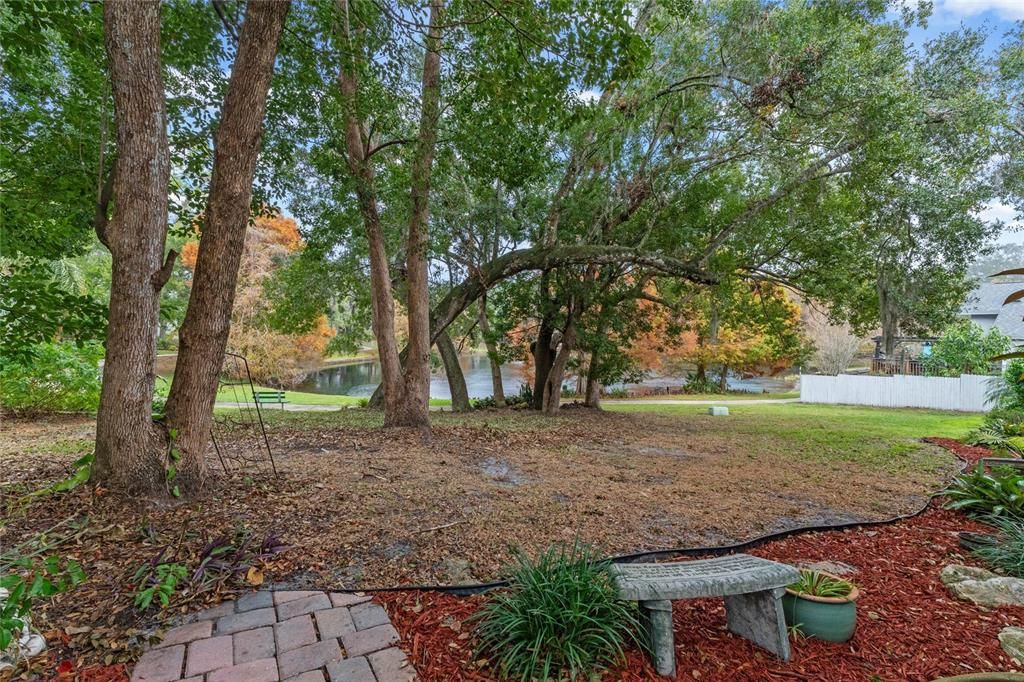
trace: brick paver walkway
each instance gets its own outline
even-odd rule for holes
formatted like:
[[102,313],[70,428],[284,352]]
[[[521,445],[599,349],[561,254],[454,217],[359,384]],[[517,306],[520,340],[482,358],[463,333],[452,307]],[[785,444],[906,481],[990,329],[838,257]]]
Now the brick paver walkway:
[[188,623],[171,629],[160,644],[145,653],[133,669],[132,682],[280,682],[406,682],[415,679],[415,671],[397,645],[398,636],[384,609],[367,596],[313,591],[259,591],[194,615]]

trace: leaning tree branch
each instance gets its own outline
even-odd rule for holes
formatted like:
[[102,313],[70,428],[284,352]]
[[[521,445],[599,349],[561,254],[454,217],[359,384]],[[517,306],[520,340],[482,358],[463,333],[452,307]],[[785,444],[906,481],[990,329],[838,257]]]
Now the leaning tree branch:
[[714,284],[719,281],[716,276],[690,263],[660,253],[619,246],[579,244],[553,247],[540,246],[516,250],[501,256],[475,269],[466,280],[449,291],[433,310],[431,316],[431,342],[482,294],[499,282],[522,272],[531,271],[546,271],[569,265],[595,264],[600,265],[628,263],[645,267],[666,275],[677,277],[701,284]]
[[171,276],[178,252],[171,248],[168,252],[161,268],[154,273],[151,281],[156,291],[161,291]]

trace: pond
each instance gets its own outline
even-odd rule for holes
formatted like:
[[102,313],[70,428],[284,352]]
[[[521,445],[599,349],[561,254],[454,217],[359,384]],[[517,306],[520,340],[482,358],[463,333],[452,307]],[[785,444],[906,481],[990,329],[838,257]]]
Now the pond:
[[[380,381],[380,364],[375,361],[362,361],[327,366],[312,373],[293,390],[313,393],[367,397],[371,395]],[[492,382],[488,360],[485,354],[472,353],[461,355],[460,360],[470,398],[482,398],[492,395]],[[761,377],[745,378],[730,376],[728,382],[729,389],[760,393],[792,390],[793,384],[779,377]],[[510,362],[502,366],[503,387],[506,395],[517,395],[526,378],[522,362]],[[430,397],[438,399],[447,399],[451,397],[447,380],[442,369],[435,369],[431,379]],[[685,377],[656,377],[643,380],[642,385],[648,387],[673,387],[685,384]],[[575,379],[566,382],[566,386],[574,386]],[[626,388],[636,387],[642,384],[625,384]]]

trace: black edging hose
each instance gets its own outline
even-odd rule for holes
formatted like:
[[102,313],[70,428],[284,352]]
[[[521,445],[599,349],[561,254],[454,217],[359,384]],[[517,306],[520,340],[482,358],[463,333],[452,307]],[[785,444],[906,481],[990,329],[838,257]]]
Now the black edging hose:
[[[694,547],[644,551],[613,556],[603,560],[613,563],[636,563],[651,560],[698,556],[720,556],[752,549],[767,543],[804,533],[846,530],[853,528],[889,525],[914,518],[925,512],[931,505],[933,499],[944,495],[950,486],[949,482],[942,489],[929,495],[923,506],[912,512],[877,521],[857,521],[829,524],[802,526],[766,534],[733,544],[708,547]],[[428,591],[448,593],[460,596],[465,596],[482,593],[492,589],[509,586],[508,579],[484,583],[456,585],[414,585],[374,588],[331,589],[332,592],[350,593],[359,592],[365,593],[415,591]],[[958,472],[963,474],[968,464],[967,459],[948,449],[958,460]]]

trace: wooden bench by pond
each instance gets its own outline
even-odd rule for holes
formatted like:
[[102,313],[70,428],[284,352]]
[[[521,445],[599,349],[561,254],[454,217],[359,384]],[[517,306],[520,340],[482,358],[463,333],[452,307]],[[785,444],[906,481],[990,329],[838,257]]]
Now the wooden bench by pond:
[[800,580],[798,569],[788,565],[744,554],[737,554],[710,559],[660,564],[613,564],[611,571],[621,599],[640,602],[641,618],[657,672],[665,676],[675,677],[675,653],[672,620],[672,600],[724,596],[729,630],[768,650],[783,660],[789,661],[790,649],[781,601],[786,586]]
[[287,401],[285,397],[285,391],[277,390],[264,390],[260,391],[253,391],[253,396],[254,400],[258,405],[279,404],[283,410],[284,405]]

